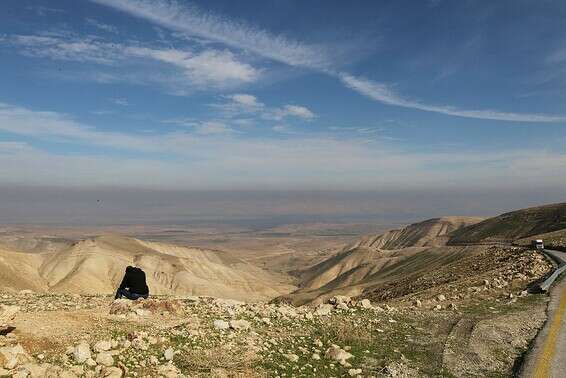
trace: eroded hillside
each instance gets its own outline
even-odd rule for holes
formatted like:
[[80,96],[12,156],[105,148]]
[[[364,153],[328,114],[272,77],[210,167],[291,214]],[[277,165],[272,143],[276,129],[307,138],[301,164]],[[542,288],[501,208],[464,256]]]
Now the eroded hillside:
[[128,265],[137,265],[146,271],[148,281],[152,294],[185,295],[206,295],[252,301],[268,299],[292,290],[292,286],[284,283],[282,278],[245,262],[225,252],[179,246],[163,243],[155,243],[117,236],[105,236],[76,242],[65,248],[51,252],[38,253],[3,251],[0,260],[2,271],[0,275],[0,285],[7,290],[20,290],[27,289],[39,292],[76,293],[85,294],[109,294],[115,291]]

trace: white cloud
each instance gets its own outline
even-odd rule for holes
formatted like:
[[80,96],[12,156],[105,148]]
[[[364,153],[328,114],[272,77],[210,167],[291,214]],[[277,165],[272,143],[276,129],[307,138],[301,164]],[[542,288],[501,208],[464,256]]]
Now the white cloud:
[[129,101],[125,98],[114,98],[110,101],[117,105],[122,106],[126,106],[130,105]]
[[308,120],[316,119],[316,115],[311,110],[304,106],[298,105],[285,105],[282,107],[269,107],[259,101],[256,96],[241,93],[222,97],[229,101],[221,103],[211,104],[211,106],[223,112],[224,116],[228,118],[232,118],[244,114],[248,115],[253,114],[265,120],[272,120],[279,121],[287,117],[293,117]]
[[235,103],[239,104],[243,106],[255,109],[262,108],[264,107],[264,104],[258,101],[256,97],[252,95],[246,94],[236,94],[227,96],[226,97],[230,99]]
[[343,73],[338,76],[342,82],[350,88],[372,99],[385,104],[408,108],[460,117],[502,121],[525,122],[552,122],[559,123],[566,122],[566,116],[538,114],[503,112],[492,110],[466,110],[453,107],[429,105],[403,98],[394,92],[384,84],[366,79],[357,77]]
[[126,49],[126,53],[133,56],[148,57],[177,66],[182,69],[187,77],[193,82],[199,84],[223,84],[227,82],[252,82],[257,80],[261,72],[248,64],[239,62],[231,52],[227,51],[206,50],[202,52],[195,54],[191,52],[174,49],[162,50],[137,47],[130,47]]
[[[27,56],[77,62],[87,62],[109,66],[118,70],[124,67],[136,68],[141,71],[151,69],[145,64],[149,61],[164,63],[184,73],[184,82],[192,88],[215,88],[230,87],[244,83],[256,82],[261,76],[261,70],[239,60],[237,56],[228,50],[220,50],[208,49],[200,51],[173,49],[169,48],[165,49],[142,47],[137,44],[129,45],[118,43],[112,43],[90,37],[83,38],[63,36],[17,35],[0,41],[21,48],[20,53]],[[177,74],[164,69],[158,74],[149,75],[140,73],[136,80],[149,82],[158,81],[168,86],[179,85],[179,79]],[[90,78],[98,82],[109,83],[125,80],[133,75],[130,71],[125,75],[105,72],[90,72]]]
[[91,18],[86,18],[86,23],[96,28],[109,33],[118,33],[118,31],[117,27],[103,23]]
[[210,135],[229,134],[235,131],[224,123],[219,121],[206,121],[197,123],[194,127],[195,132],[201,135]]
[[121,48],[119,45],[106,43],[91,38],[71,39],[66,39],[61,37],[51,36],[21,35],[17,35],[7,39],[9,43],[22,48],[21,53],[28,56],[61,60],[83,62],[92,62],[100,64],[111,64],[115,62]]
[[176,1],[162,0],[93,0],[94,2],[112,7],[144,19],[150,20],[162,26],[191,35],[226,44],[226,45],[253,52],[261,56],[265,57],[294,66],[303,66],[317,68],[326,67],[329,61],[329,57],[325,51],[319,47],[305,45],[285,38],[279,35],[273,35],[265,31],[241,22],[234,22],[226,18],[202,11],[195,6],[189,6],[179,5]]
[[[344,85],[376,101],[389,105],[454,116],[479,119],[520,122],[566,122],[566,116],[558,116],[542,114],[516,113],[493,110],[469,110],[443,105],[435,106],[404,98],[391,91],[385,84],[356,77],[347,73],[335,73],[331,56],[323,49],[287,39],[283,36],[270,34],[266,31],[210,13],[206,13],[194,6],[185,6],[171,0],[91,0],[98,3],[112,7],[171,29],[225,44],[229,46],[253,52],[263,57],[268,58],[293,66],[307,67],[339,78]],[[559,52],[556,59],[562,59]]]
[[96,146],[109,146],[121,151],[153,152],[142,158],[126,158],[121,154],[105,153],[102,157],[85,153],[68,156],[45,152],[20,141],[0,142],[0,175],[6,183],[33,185],[108,185],[150,187],[156,181],[163,188],[271,188],[275,189],[298,188],[374,189],[393,188],[444,188],[511,187],[515,185],[558,185],[563,187],[566,174],[566,154],[539,150],[504,150],[491,153],[464,152],[428,153],[409,152],[383,142],[345,135],[335,138],[323,135],[289,134],[289,138],[241,138],[240,134],[227,131],[228,126],[219,120],[195,124],[193,132],[174,132],[157,135],[108,132],[84,125],[64,115],[53,112],[40,112],[0,103],[0,130],[19,136],[36,140],[56,140],[86,147],[85,151],[96,151]]
[[295,105],[286,105],[281,109],[276,109],[273,113],[274,119],[282,119],[288,116],[298,117],[306,120],[310,120],[316,118],[316,115],[312,111],[307,108],[303,106]]

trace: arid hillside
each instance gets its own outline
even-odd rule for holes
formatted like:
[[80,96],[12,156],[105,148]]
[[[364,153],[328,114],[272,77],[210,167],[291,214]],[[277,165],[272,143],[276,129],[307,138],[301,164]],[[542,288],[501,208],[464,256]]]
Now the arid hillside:
[[445,245],[448,240],[448,234],[464,227],[475,224],[483,220],[483,218],[475,217],[455,217],[449,217],[435,218],[416,223],[400,229],[392,230],[388,231],[383,234],[367,238],[361,241],[359,246],[368,248],[388,250],[399,249],[407,247],[428,247]]
[[74,293],[87,294],[109,294],[114,292],[122,277],[126,266],[137,265],[146,271],[152,294],[182,295],[206,295],[252,301],[267,299],[290,291],[293,287],[283,283],[281,278],[245,262],[225,252],[194,248],[183,247],[170,244],[149,242],[118,236],[104,236],[73,243],[67,247],[41,253],[19,252],[3,249],[0,258],[1,271],[0,276],[0,286],[7,290],[22,290],[27,289],[39,292]]
[[[566,227],[566,204],[557,204],[516,211],[482,221],[478,218],[453,217],[437,218],[410,225],[402,229],[389,231],[381,235],[364,238],[352,247],[302,272],[299,289],[282,299],[296,304],[321,303],[335,295],[344,295],[375,299],[391,299],[471,277],[478,280],[485,274],[496,272],[500,269],[510,269],[519,264],[510,257],[518,253],[511,247],[492,247],[491,243],[511,242],[519,237],[547,232]],[[537,265],[532,258],[525,258],[523,269]],[[533,268],[538,275],[540,268]]]
[[485,220],[479,223],[454,231],[451,235],[448,244],[455,245],[498,242],[509,243],[517,239],[523,238],[539,234],[546,233],[566,228],[566,203],[558,203],[519,210],[507,213],[491,218]]

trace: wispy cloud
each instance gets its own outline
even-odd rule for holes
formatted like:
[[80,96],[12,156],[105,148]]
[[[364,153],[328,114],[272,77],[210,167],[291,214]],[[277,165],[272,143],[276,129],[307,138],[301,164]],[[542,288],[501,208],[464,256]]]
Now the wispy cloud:
[[328,54],[322,47],[312,46],[307,46],[279,35],[273,35],[268,32],[240,22],[236,22],[214,14],[205,12],[193,5],[181,5],[175,1],[163,0],[93,0],[94,2],[115,8],[141,18],[147,19],[160,25],[174,30],[221,43],[256,53],[261,56],[290,65],[317,68],[326,67],[331,59]]
[[541,114],[502,112],[494,110],[467,110],[449,106],[441,106],[429,105],[419,102],[406,99],[393,92],[387,85],[351,75],[346,73],[342,73],[338,75],[342,82],[350,88],[372,99],[385,104],[419,110],[461,117],[491,120],[522,122],[534,122],[557,123],[566,122],[566,116]]
[[223,96],[226,101],[209,105],[222,112],[225,117],[231,118],[243,115],[253,114],[264,120],[274,120],[279,121],[285,118],[290,117],[306,120],[312,120],[318,116],[305,106],[300,105],[288,104],[281,107],[271,107],[259,101],[256,96],[240,93],[231,95]]
[[129,101],[125,98],[112,98],[111,101],[113,103],[116,105],[122,106],[126,106],[130,105]]
[[245,82],[252,82],[257,80],[261,72],[250,65],[237,60],[233,53],[228,51],[206,50],[196,54],[190,52],[174,49],[162,50],[137,47],[130,47],[126,49],[126,53],[132,56],[136,56],[150,58],[167,63],[172,64],[182,69],[191,82],[204,85],[208,83]]
[[[447,186],[463,188],[484,187],[490,185],[501,188],[535,181],[539,184],[564,186],[563,178],[566,173],[566,154],[537,150],[507,150],[488,153],[464,152],[426,153],[410,152],[380,141],[370,141],[362,136],[342,135],[338,138],[321,135],[288,134],[288,138],[242,138],[239,133],[226,132],[226,125],[219,121],[198,124],[192,132],[171,132],[163,134],[131,134],[103,131],[76,121],[68,116],[55,112],[37,111],[7,104],[0,104],[0,131],[31,140],[53,140],[89,146],[84,152],[71,156],[47,152],[22,141],[0,142],[0,177],[7,178],[6,183],[34,185],[106,185],[152,187],[149,177],[161,187],[176,188],[329,188],[357,189],[372,188],[411,188]],[[85,151],[96,151],[97,146],[114,147],[119,153],[91,154]],[[140,151],[144,155],[134,158],[125,158],[121,151]],[[285,128],[276,128],[280,132],[286,132]],[[448,174],[451,178],[448,184],[445,179]]]
[[[187,49],[155,48],[140,46],[139,42],[134,42],[129,44],[108,42],[102,39],[94,37],[27,35],[16,35],[4,38],[0,42],[20,49],[20,53],[27,56],[57,60],[91,63],[102,65],[114,69],[119,69],[124,66],[136,67],[140,70],[149,69],[148,62],[157,62],[167,66],[160,74],[153,74],[149,78],[144,74],[137,75],[139,81],[154,81],[159,80],[163,85],[172,86],[174,82],[179,83],[178,71],[182,72],[185,83],[197,88],[222,88],[231,87],[244,83],[249,83],[258,80],[261,74],[261,70],[239,60],[235,54],[227,50],[208,49],[196,51]],[[95,81],[108,83],[125,80],[133,75],[130,71],[127,75],[118,75],[106,72],[92,72],[89,74]],[[175,74],[166,75],[172,69],[176,70]]]
[[86,21],[87,24],[105,32],[112,33],[118,33],[118,28],[114,26],[103,23],[91,18],[87,18]]
[[347,73],[337,73],[331,56],[324,48],[291,40],[281,35],[275,35],[253,26],[204,11],[193,5],[182,5],[172,0],[91,0],[97,3],[109,6],[150,21],[167,28],[191,35],[226,44],[231,47],[253,52],[263,57],[293,66],[299,66],[317,70],[335,76],[347,87],[376,101],[390,105],[460,117],[513,122],[566,122],[566,116],[556,115],[520,113],[505,112],[494,110],[468,110],[446,105],[429,105],[422,102],[408,99],[392,91],[386,84],[357,77]]

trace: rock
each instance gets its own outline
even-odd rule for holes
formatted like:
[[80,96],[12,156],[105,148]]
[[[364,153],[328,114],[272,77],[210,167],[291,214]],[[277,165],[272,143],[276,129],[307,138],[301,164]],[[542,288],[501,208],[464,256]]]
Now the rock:
[[77,345],[73,350],[73,356],[76,362],[80,364],[81,363],[83,363],[90,358],[91,358],[91,353],[89,345],[86,341],[83,341]]
[[0,305],[0,326],[3,325],[7,325],[13,322],[14,319],[16,315],[20,310],[21,309],[17,306],[13,306],[3,305],[4,304]]
[[152,312],[146,309],[140,308],[136,308],[134,311],[135,314],[141,317],[147,317],[152,315]]
[[320,304],[316,309],[314,313],[316,314],[314,315],[323,316],[330,315],[333,309],[334,309],[333,305],[329,304]]
[[413,306],[418,308],[422,307],[422,302],[418,299],[417,299],[413,302]]
[[314,360],[320,360],[320,355],[317,353],[313,353],[311,357]]
[[281,315],[292,318],[296,317],[298,315],[296,311],[293,307],[287,306],[282,306],[277,309],[277,310]]
[[92,367],[98,366],[97,365],[96,361],[92,358],[88,358],[85,362],[86,365]]
[[164,351],[164,358],[168,361],[174,360],[173,359],[175,354],[175,350],[174,349],[170,347]]
[[221,330],[225,330],[229,328],[230,326],[231,325],[227,322],[223,320],[215,320],[214,323],[214,327],[217,329]]
[[337,304],[343,303],[347,305],[350,304],[351,300],[351,298],[347,296],[339,295],[338,295],[329,299],[328,303],[335,305],[339,305]]
[[438,311],[442,309],[442,307],[439,303],[438,305],[436,305],[433,309],[436,311]]
[[173,364],[169,363],[168,364],[159,366],[157,370],[159,376],[167,378],[174,378],[178,377],[180,373],[178,369],[173,365]]
[[348,310],[349,308],[347,304],[342,302],[341,302],[336,305],[336,309],[343,310]]
[[445,295],[441,294],[439,295],[435,298],[439,301],[445,301],[446,299]]
[[299,357],[295,354],[286,354],[283,356],[289,360],[289,361],[293,362],[297,362],[299,359]]
[[18,306],[14,306],[0,305],[0,335],[6,335],[13,331],[16,328],[13,326],[13,322],[17,313],[18,313],[20,309]]
[[326,357],[337,361],[343,366],[350,366],[347,362],[347,360],[355,356],[352,355],[352,354],[346,351],[338,346],[334,344],[333,344],[326,350],[325,355]]
[[528,295],[528,291],[526,290],[522,290],[520,294],[521,297],[524,297]]
[[110,366],[114,365],[114,360],[111,354],[107,352],[101,352],[97,355],[96,360],[97,364],[105,366]]
[[240,320],[231,320],[229,324],[232,329],[237,330],[249,330],[251,326],[251,324],[249,321],[242,319]]
[[350,369],[349,368],[348,373],[351,377],[357,376],[362,374],[362,369]]
[[94,344],[93,349],[98,352],[107,351],[111,349],[112,349],[112,343],[111,341],[101,340],[103,341],[98,341],[98,342]]
[[457,304],[456,306],[454,303],[450,303],[448,307],[449,310],[458,310]]
[[366,309],[370,309],[373,308],[369,299],[363,299],[359,302],[359,306]]
[[110,307],[110,314],[118,315],[122,314],[123,315],[128,314],[132,309],[132,301],[128,299],[117,299],[112,302],[112,303]]
[[31,361],[31,358],[26,352],[20,344],[13,346],[7,346],[0,348],[0,366],[4,366],[2,367],[10,370],[21,364],[26,363]]
[[244,305],[244,302],[239,301],[231,299],[226,299],[218,298],[213,301],[213,304],[217,305],[218,307],[225,308],[235,308]]
[[122,378],[124,374],[122,370],[123,369],[121,369],[117,367],[106,367],[101,370],[101,376],[105,378]]

